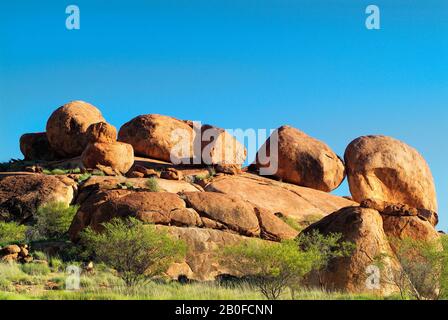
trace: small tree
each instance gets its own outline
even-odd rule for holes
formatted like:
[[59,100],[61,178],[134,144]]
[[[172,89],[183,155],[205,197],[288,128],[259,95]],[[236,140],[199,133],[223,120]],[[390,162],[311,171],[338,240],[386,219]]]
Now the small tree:
[[36,215],[36,221],[34,226],[30,230],[30,238],[34,240],[37,239],[58,239],[65,236],[76,213],[79,207],[77,206],[70,206],[62,202],[52,202],[38,208]]
[[133,286],[152,277],[162,274],[172,262],[185,254],[186,246],[184,242],[172,239],[166,232],[158,229],[152,225],[146,225],[134,218],[129,218],[125,220],[116,218],[108,222],[103,224],[104,230],[100,233],[95,232],[91,228],[87,228],[81,235],[81,240],[100,262],[103,262],[116,270],[124,281],[127,286]]
[[17,224],[18,223],[12,222],[0,222],[0,245],[4,245],[13,243],[22,242],[26,239],[25,238],[26,226]]
[[385,270],[382,274],[386,275],[385,280],[389,283],[396,285],[400,292],[402,299],[409,298],[413,298],[418,300],[433,299],[438,299],[444,295],[446,288],[446,284],[448,263],[448,256],[447,251],[443,249],[442,245],[447,244],[446,239],[442,237],[442,242],[438,240],[429,241],[417,240],[411,238],[397,239],[390,239],[393,246],[395,255],[401,267],[397,270]]
[[[285,289],[300,281],[306,273],[310,271],[314,263],[314,259],[312,254],[298,250],[297,243],[291,240],[278,243],[270,243],[263,241],[251,240],[245,243],[237,245],[225,247],[221,254],[221,261],[229,267],[243,274],[251,274],[253,277],[253,282],[260,292],[269,300],[276,300]],[[293,291],[291,293],[293,299]]]
[[333,259],[350,256],[356,246],[353,243],[342,240],[342,235],[338,233],[329,233],[328,235],[324,235],[313,229],[310,233],[302,234],[298,237],[297,241],[300,248],[306,252],[310,253],[314,256],[313,263],[313,269],[317,274],[320,286],[324,288],[323,278],[323,272],[327,269],[329,264]]

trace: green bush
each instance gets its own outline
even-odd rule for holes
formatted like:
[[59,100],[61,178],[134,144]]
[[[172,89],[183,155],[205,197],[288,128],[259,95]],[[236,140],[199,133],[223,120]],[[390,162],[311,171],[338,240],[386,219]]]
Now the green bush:
[[78,206],[68,206],[62,202],[52,202],[41,207],[37,210],[36,217],[36,223],[31,229],[31,237],[33,240],[42,239],[60,239],[65,235],[78,209]]
[[[222,262],[233,270],[238,270],[241,274],[251,274],[251,281],[266,298],[272,300],[276,300],[283,292],[288,287],[292,289],[295,284],[300,282],[305,274],[311,271],[314,264],[314,253],[305,252],[298,249],[297,243],[292,240],[279,243],[272,243],[252,240],[245,243],[237,245],[225,247],[221,254]],[[294,290],[291,290],[292,298],[294,298]]]
[[95,255],[97,260],[106,264],[115,269],[128,286],[132,286],[149,278],[162,274],[171,263],[181,256],[185,254],[186,246],[182,241],[172,239],[166,232],[155,228],[153,225],[143,225],[143,223],[133,218],[129,218],[125,220],[116,218],[104,224],[104,232],[98,233],[89,228],[81,234],[81,242]]
[[310,253],[314,256],[314,261],[313,270],[317,272],[321,288],[324,289],[324,283],[322,278],[323,272],[327,269],[329,264],[333,259],[338,258],[346,257],[350,256],[356,246],[352,242],[343,241],[341,233],[330,233],[326,235],[321,234],[316,230],[314,230],[309,233],[300,235],[297,240],[300,249]]
[[64,264],[62,260],[56,257],[51,257],[49,260],[49,265],[52,271],[55,272],[62,271],[64,267]]
[[395,257],[400,264],[401,268],[397,270],[384,270],[386,264],[381,260],[388,257],[381,257],[377,264],[383,271],[383,280],[395,285],[399,288],[401,299],[408,299],[408,298],[420,300],[435,299],[441,299],[446,298],[447,293],[448,277],[448,253],[446,250],[448,244],[446,236],[440,237],[442,238],[431,241],[418,240],[410,238],[402,238],[404,239],[393,238],[389,239],[394,249]]
[[51,271],[47,264],[41,263],[27,263],[29,264],[25,264],[21,265],[21,270],[25,273],[29,275],[48,275]]
[[48,257],[47,256],[44,252],[40,251],[35,251],[31,254],[33,258],[33,259],[38,260],[48,261]]
[[146,182],[146,186],[149,191],[154,192],[159,192],[160,190],[160,188],[158,184],[157,178],[153,177],[150,177]]
[[27,227],[23,225],[18,225],[17,223],[13,222],[0,222],[0,245],[4,245],[13,243],[24,242],[26,237],[25,236]]

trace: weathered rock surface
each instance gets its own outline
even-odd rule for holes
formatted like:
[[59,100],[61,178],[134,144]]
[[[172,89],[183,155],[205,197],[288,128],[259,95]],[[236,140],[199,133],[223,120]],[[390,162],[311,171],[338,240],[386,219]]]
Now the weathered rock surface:
[[224,225],[240,234],[248,236],[260,236],[260,230],[258,220],[252,205],[238,197],[211,192],[194,192],[192,193],[184,193],[185,199],[189,206],[195,209],[201,215],[216,221]]
[[132,146],[129,144],[118,142],[97,142],[88,144],[81,157],[83,165],[87,168],[93,169],[98,168],[98,165],[109,167],[116,171],[120,172],[124,175],[131,168],[134,163],[134,152]]
[[184,261],[172,265],[167,272],[169,276],[175,279],[182,275],[194,280],[209,281],[214,280],[218,275],[225,274],[229,274],[237,276],[241,275],[217,262],[216,256],[220,249],[226,246],[234,245],[249,240],[249,238],[223,231],[210,229],[189,227],[190,228],[168,227],[160,226],[176,238],[184,240],[187,244],[187,254]]
[[39,160],[50,161],[58,159],[58,157],[55,152],[51,147],[48,140],[46,133],[28,133],[21,136],[20,141],[20,149],[26,160]]
[[[98,188],[104,190],[117,188],[118,184],[128,184],[133,187],[139,189],[143,189],[148,188],[147,186],[148,178],[130,178],[115,176],[117,177],[96,176],[92,176],[81,186],[80,190],[82,193],[84,189],[90,188],[97,184]],[[194,185],[182,180],[178,181],[174,180],[156,179],[157,183],[161,191],[172,192],[170,193],[190,192],[201,191],[200,186]]]
[[46,132],[51,148],[59,155],[64,158],[79,156],[88,144],[88,140],[86,132],[89,126],[94,123],[105,121],[101,113],[97,108],[90,104],[82,101],[74,101],[64,105],[53,112],[48,120],[46,128]]
[[202,145],[202,162],[207,165],[220,164],[223,169],[225,165],[234,165],[241,166],[244,162],[246,158],[247,152],[244,146],[225,130],[211,125],[203,125],[201,129]]
[[73,201],[77,188],[76,182],[64,176],[50,176],[38,174],[31,175],[24,175],[8,176],[0,180],[0,220],[7,221],[16,221],[20,223],[24,222],[31,218],[39,207],[50,202],[62,202],[68,205]]
[[295,230],[288,225],[286,223],[270,212],[264,209],[256,208],[255,206],[255,212],[259,221],[261,233],[260,236],[264,239],[274,241],[279,241],[289,239],[294,239],[298,235],[298,231]]
[[356,203],[347,199],[316,190],[285,183],[279,182],[252,174],[245,173],[235,176],[225,176],[216,178],[209,184],[205,188],[206,191],[220,192],[225,194],[238,196],[252,203],[258,207],[265,209],[273,213],[280,213],[294,219],[298,222],[304,222],[319,219],[335,211],[344,207],[356,205]]
[[[277,171],[273,175],[279,178],[283,181],[327,192],[334,190],[340,185],[345,176],[345,171],[343,162],[326,144],[309,136],[298,129],[288,126],[282,126],[275,131],[262,147],[261,150],[265,150],[268,162],[260,158],[260,149],[257,155],[256,165],[258,168],[269,167],[273,161],[278,161],[278,166]],[[278,153],[277,158],[274,152],[271,158],[271,141],[276,135],[278,138]]]
[[99,122],[97,123],[91,124],[88,128],[86,133],[87,135],[87,140],[91,143],[99,142],[104,143],[109,143],[116,142],[117,138],[117,131],[115,127],[105,122]]
[[[139,155],[160,160],[171,162],[171,153],[173,150],[173,155],[177,155],[179,159],[185,158],[190,159],[193,155],[193,150],[194,132],[191,126],[186,122],[167,116],[155,114],[142,115],[135,118],[126,123],[119,129],[118,140],[132,145],[136,155]],[[180,152],[175,152],[176,149]]]
[[[322,284],[327,290],[346,291],[355,293],[370,292],[376,292],[382,294],[389,294],[396,291],[395,286],[391,285],[389,280],[380,282],[379,289],[374,290],[367,288],[366,281],[369,275],[367,271],[368,266],[375,264],[375,260],[382,256],[387,257],[383,262],[385,265],[385,270],[398,270],[399,265],[388,242],[387,237],[383,229],[383,221],[380,214],[376,210],[358,207],[347,207],[333,213],[305,229],[302,233],[307,234],[316,229],[320,233],[326,235],[330,233],[341,233],[344,241],[349,241],[356,245],[351,257],[337,258],[330,262],[329,268],[321,273],[319,277],[316,271],[312,273],[308,279],[308,285],[320,287]],[[382,277],[381,279],[390,279],[390,277]]]
[[155,114],[149,114],[136,117],[122,126],[119,132],[119,140],[131,144],[134,148],[136,155],[140,155],[177,164],[184,163],[193,163],[192,159],[201,157],[199,163],[210,165],[215,164],[235,164],[240,165],[245,162],[246,154],[246,149],[236,139],[223,129],[208,125],[204,125],[200,128],[194,128],[193,121],[181,120],[167,116]]
[[386,234],[391,240],[391,245],[393,246],[394,239],[403,239],[410,238],[415,240],[428,241],[433,241],[439,239],[439,234],[429,222],[425,221],[420,218],[416,216],[402,216],[386,215],[382,215],[383,220],[384,230]]
[[350,143],[345,152],[345,159],[350,190],[354,200],[360,202],[364,200],[383,201],[395,204],[405,204],[413,208],[424,209],[437,212],[437,204],[435,188],[431,172],[425,160],[415,149],[400,141],[387,136],[362,136]]

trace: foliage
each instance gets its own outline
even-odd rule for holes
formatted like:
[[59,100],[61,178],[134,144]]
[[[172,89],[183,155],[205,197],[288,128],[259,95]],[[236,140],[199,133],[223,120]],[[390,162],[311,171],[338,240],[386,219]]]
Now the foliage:
[[5,245],[15,243],[19,243],[25,241],[26,226],[17,224],[18,223],[12,222],[0,222],[0,245]]
[[52,202],[38,208],[36,215],[36,223],[32,228],[29,236],[32,240],[41,239],[59,239],[65,236],[72,221],[79,207],[77,206],[69,206],[62,202]]
[[330,233],[326,235],[321,234],[316,230],[312,230],[310,233],[302,234],[298,237],[298,244],[301,249],[312,254],[315,258],[313,268],[317,273],[322,289],[324,285],[322,279],[322,272],[327,269],[330,262],[334,259],[350,256],[356,246],[353,243],[342,240],[342,235],[338,233]]
[[149,191],[154,192],[159,192],[160,190],[159,184],[158,183],[157,178],[153,177],[149,178],[148,179],[146,182],[146,187],[147,187]]
[[297,231],[301,231],[303,228],[296,220],[283,214],[279,216],[279,218],[293,229]]
[[442,298],[446,295],[448,259],[448,252],[444,249],[447,245],[447,238],[442,236],[441,240],[426,241],[409,238],[399,239],[397,238],[389,239],[394,249],[395,256],[402,267],[398,270],[384,270],[384,265],[380,264],[380,268],[383,269],[384,280],[397,286],[399,290],[402,299],[410,298],[419,300],[434,299],[438,299]]
[[209,167],[208,169],[208,173],[204,174],[201,174],[194,176],[194,182],[206,181],[207,180],[214,177],[216,175],[216,171],[213,167]]
[[89,228],[81,234],[82,241],[98,260],[108,265],[116,270],[128,286],[132,286],[144,281],[151,277],[157,276],[164,272],[171,262],[185,253],[186,247],[184,243],[178,240],[174,240],[164,231],[156,229],[154,225],[146,225],[134,218],[129,218],[125,220],[116,218],[107,223],[103,224],[104,232],[98,233]]
[[233,269],[245,274],[249,273],[253,275],[252,281],[257,288],[267,299],[274,300],[278,299],[285,289],[298,282],[310,271],[315,263],[313,254],[299,250],[296,242],[292,240],[286,241],[279,243],[270,243],[252,240],[242,244],[226,247],[221,254],[222,262],[226,264]]
[[50,273],[51,271],[47,264],[41,263],[28,263],[21,265],[21,270],[25,273],[29,275],[46,275]]

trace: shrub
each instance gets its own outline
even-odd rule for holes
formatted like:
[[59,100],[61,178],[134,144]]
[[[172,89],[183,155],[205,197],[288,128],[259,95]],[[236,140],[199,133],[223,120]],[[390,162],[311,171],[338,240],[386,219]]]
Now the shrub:
[[81,234],[81,240],[86,246],[96,257],[96,259],[108,265],[116,270],[127,286],[133,286],[151,277],[159,275],[165,271],[169,264],[185,253],[186,247],[184,243],[178,240],[174,240],[164,231],[157,229],[152,225],[146,225],[134,218],[129,218],[125,220],[116,218],[107,223],[103,224],[104,230],[102,233],[97,233],[89,228]]
[[[390,240],[394,248],[395,256],[402,267],[398,270],[385,270],[382,274],[384,280],[397,286],[399,290],[402,299],[411,298],[419,300],[434,299],[438,299],[446,295],[447,283],[448,254],[446,250],[447,241],[446,237],[442,237],[440,242],[439,240],[429,241],[417,240],[409,238],[399,239],[394,238]],[[378,264],[380,268],[384,269],[381,259]]]
[[[234,270],[238,270],[241,274],[252,274],[251,281],[266,298],[270,300],[276,300],[287,287],[292,288],[293,285],[301,281],[304,275],[311,271],[314,264],[314,258],[312,254],[299,250],[296,242],[291,240],[278,243],[270,243],[252,240],[245,243],[234,246],[225,247],[222,253],[222,261]],[[294,290],[291,291],[292,298],[294,294]]]
[[60,239],[65,235],[78,209],[78,206],[68,206],[62,202],[52,202],[41,207],[37,210],[36,217],[36,224],[32,227],[30,236],[33,240],[40,239]]
[[41,263],[29,263],[21,265],[21,270],[25,273],[29,275],[46,275],[50,273],[51,271],[47,264]]
[[89,179],[92,175],[92,174],[87,172],[82,174],[78,177],[78,183],[81,183]]
[[49,260],[49,265],[51,269],[53,272],[57,272],[63,270],[64,266],[64,264],[62,260],[56,257],[51,257]]
[[157,178],[154,177],[150,177],[146,182],[146,187],[147,187],[149,191],[154,192],[159,192],[160,190],[160,188],[158,184]]
[[322,289],[324,285],[322,278],[322,272],[326,270],[330,262],[331,261],[336,258],[347,257],[351,255],[355,247],[353,243],[342,240],[342,235],[338,233],[330,233],[326,235],[321,234],[316,230],[314,230],[309,233],[300,235],[297,240],[300,249],[310,253],[314,256],[313,265],[313,270],[316,272]]
[[48,257],[47,257],[46,253],[45,253],[41,251],[35,251],[31,254],[33,258],[33,259],[38,260],[48,261]]
[[21,242],[25,241],[26,226],[22,225],[18,225],[17,223],[13,222],[0,222],[0,245],[4,245],[8,244]]

